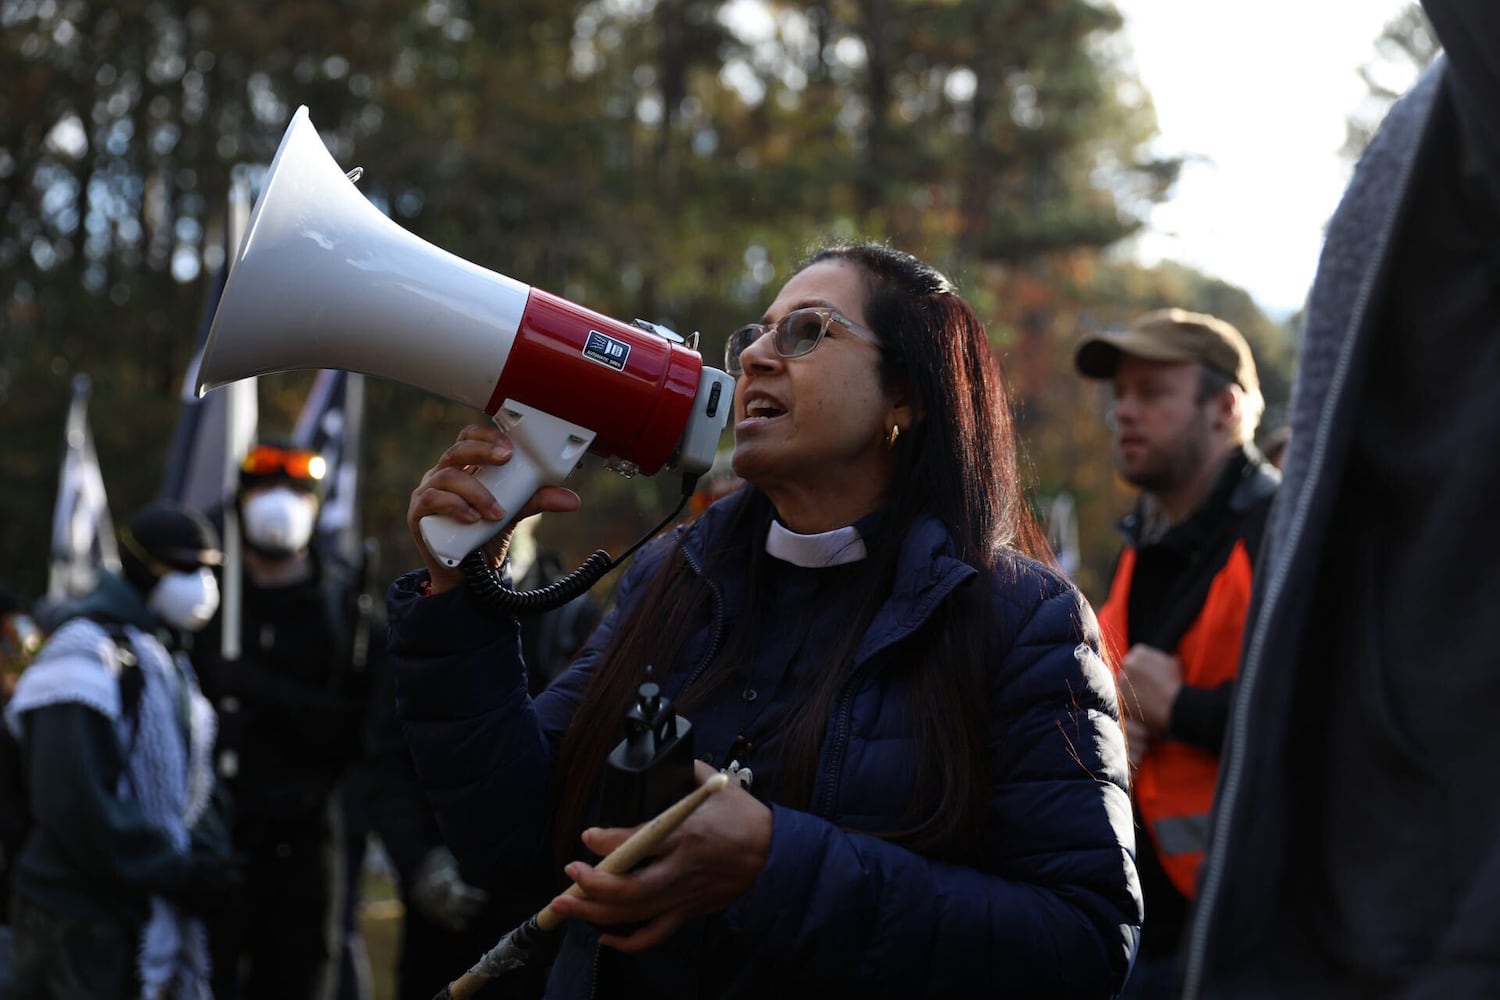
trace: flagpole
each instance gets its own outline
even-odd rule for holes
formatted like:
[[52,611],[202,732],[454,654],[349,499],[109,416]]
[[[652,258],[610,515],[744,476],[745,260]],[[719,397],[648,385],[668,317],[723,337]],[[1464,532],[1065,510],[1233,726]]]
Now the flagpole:
[[[226,662],[238,661],[242,650],[242,615],[243,571],[242,546],[238,519],[227,500],[223,515],[222,543],[224,550],[223,591],[221,598],[221,654]],[[228,417],[225,422],[225,439],[222,496],[232,498],[237,490],[241,442],[246,439],[247,423],[255,418],[246,405],[246,393],[255,393],[257,383],[252,379],[228,387]],[[232,176],[229,198],[226,237],[227,252],[224,264],[227,275],[232,268],[248,224],[251,202],[249,183],[242,170],[236,170]]]

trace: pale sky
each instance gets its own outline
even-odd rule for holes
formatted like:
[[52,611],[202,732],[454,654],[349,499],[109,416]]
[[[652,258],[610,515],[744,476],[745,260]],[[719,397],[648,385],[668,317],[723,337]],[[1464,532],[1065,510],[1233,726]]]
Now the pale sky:
[[1268,313],[1279,319],[1302,306],[1314,273],[1324,226],[1346,184],[1351,168],[1339,155],[1347,116],[1368,92],[1356,70],[1374,59],[1374,42],[1387,22],[1408,5],[1408,0],[1113,0],[1123,16],[1138,75],[1153,97],[1161,133],[1161,152],[1202,156],[1186,167],[1169,203],[1159,206],[1137,248],[1142,260],[1175,259],[1247,290]]

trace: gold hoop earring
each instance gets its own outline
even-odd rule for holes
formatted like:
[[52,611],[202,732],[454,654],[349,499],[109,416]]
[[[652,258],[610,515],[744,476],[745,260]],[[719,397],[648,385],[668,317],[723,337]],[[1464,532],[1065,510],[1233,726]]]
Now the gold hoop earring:
[[899,425],[893,425],[890,430],[886,438],[886,442],[888,450],[894,449],[900,434],[900,429]]

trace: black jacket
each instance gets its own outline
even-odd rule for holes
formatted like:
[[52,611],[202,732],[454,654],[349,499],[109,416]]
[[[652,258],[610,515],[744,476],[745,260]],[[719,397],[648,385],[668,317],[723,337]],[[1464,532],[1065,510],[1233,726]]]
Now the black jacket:
[[1488,0],[1423,0],[1447,52],[1393,109],[1359,165],[1330,226],[1308,310],[1291,410],[1292,442],[1263,548],[1186,966],[1186,997],[1472,997],[1500,995],[1500,802],[1490,793],[1500,742],[1490,709],[1500,698],[1500,665],[1490,624],[1500,592],[1500,534],[1492,513],[1499,486],[1500,299],[1495,249],[1500,243],[1500,152],[1494,110],[1500,100],[1500,10]]

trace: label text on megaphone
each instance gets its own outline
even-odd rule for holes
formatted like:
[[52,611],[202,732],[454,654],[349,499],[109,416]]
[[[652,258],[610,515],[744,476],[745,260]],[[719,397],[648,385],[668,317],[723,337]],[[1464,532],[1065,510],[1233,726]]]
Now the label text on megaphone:
[[589,330],[583,350],[584,356],[619,371],[624,371],[630,351],[630,345],[595,330]]

